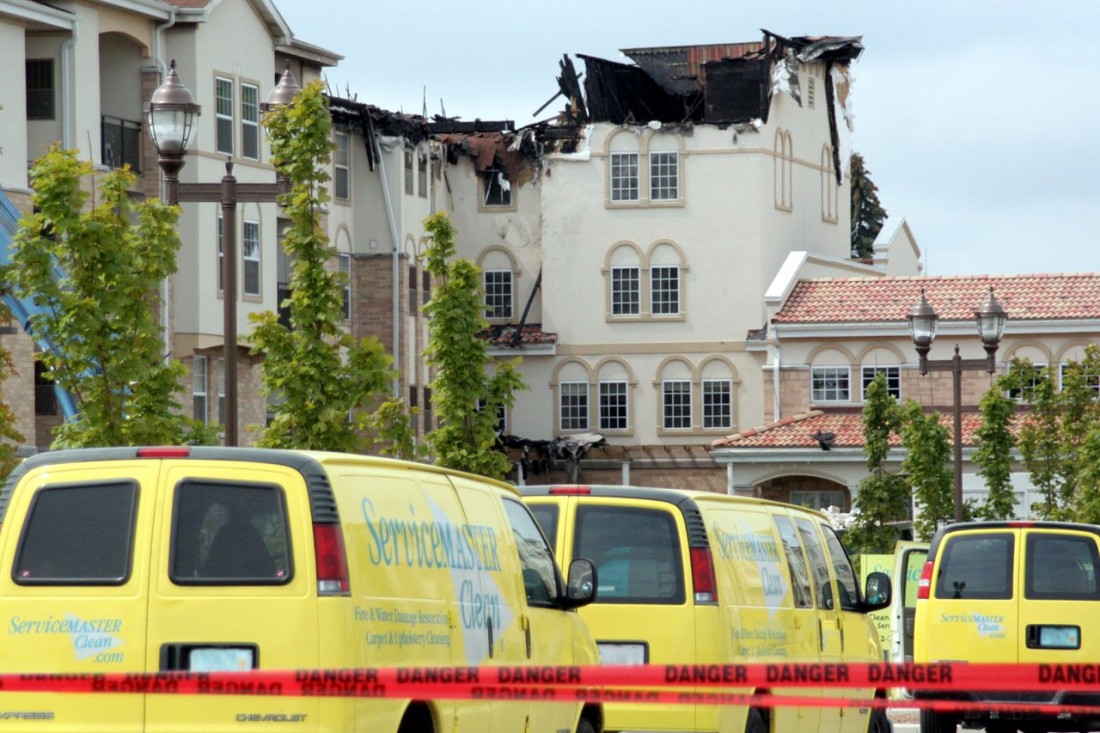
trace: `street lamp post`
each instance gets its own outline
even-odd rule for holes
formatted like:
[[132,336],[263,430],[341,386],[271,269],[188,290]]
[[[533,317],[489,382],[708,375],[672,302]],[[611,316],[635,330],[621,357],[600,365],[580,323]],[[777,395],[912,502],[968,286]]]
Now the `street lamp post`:
[[[225,409],[224,444],[232,447],[238,445],[237,310],[236,214],[238,202],[274,202],[289,190],[289,181],[281,175],[275,183],[239,183],[233,175],[233,164],[231,160],[226,161],[226,175],[217,183],[180,183],[178,174],[183,165],[194,117],[201,113],[201,106],[195,103],[192,94],[179,80],[173,59],[166,81],[156,89],[145,106],[148,117],[149,133],[158,154],[158,162],[163,172],[162,199],[167,204],[176,205],[182,202],[221,203],[224,234],[223,272]],[[262,108],[265,112],[275,107],[291,103],[300,90],[288,66]]]
[[1002,336],[1007,314],[996,299],[990,286],[989,295],[979,310],[974,311],[977,326],[986,354],[985,359],[962,359],[956,343],[952,359],[928,360],[928,354],[935,336],[938,316],[927,300],[922,287],[920,298],[907,317],[910,333],[919,357],[919,371],[922,376],[931,371],[951,371],[953,379],[953,399],[954,441],[953,450],[954,472],[954,500],[955,522],[963,521],[962,464],[962,441],[961,380],[963,371],[983,369],[992,375],[996,368],[995,356]]

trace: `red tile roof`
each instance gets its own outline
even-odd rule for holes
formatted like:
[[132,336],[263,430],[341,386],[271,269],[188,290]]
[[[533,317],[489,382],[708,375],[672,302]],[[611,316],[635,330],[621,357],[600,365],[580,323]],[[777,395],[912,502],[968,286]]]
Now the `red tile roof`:
[[772,319],[774,323],[857,323],[894,321],[903,322],[924,289],[926,298],[941,320],[970,320],[985,301],[991,286],[998,301],[1013,320],[1100,319],[1100,273],[999,276],[889,277],[882,278],[810,279],[797,283],[780,311]]
[[[861,413],[824,413],[818,409],[788,417],[761,427],[749,429],[715,440],[711,444],[711,448],[743,448],[748,449],[771,448],[821,448],[818,440],[814,437],[814,433],[834,433],[832,448],[862,448],[864,444],[862,418]],[[962,444],[967,447],[976,445],[974,434],[981,424],[980,413],[965,411],[962,415]],[[953,416],[941,414],[939,419],[949,431],[949,436],[953,434]],[[890,438],[891,445],[900,446],[900,437],[892,434]]]

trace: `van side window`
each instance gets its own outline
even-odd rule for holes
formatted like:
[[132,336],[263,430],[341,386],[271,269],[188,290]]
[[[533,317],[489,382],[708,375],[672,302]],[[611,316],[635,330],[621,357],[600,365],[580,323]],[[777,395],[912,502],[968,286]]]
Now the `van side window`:
[[800,518],[795,520],[801,537],[809,556],[818,608],[824,609],[833,608],[833,594],[827,560],[823,546],[812,523],[805,519]]
[[669,512],[639,508],[588,506],[580,506],[577,511],[573,556],[591,559],[597,565],[598,591],[596,603],[683,604],[685,598],[681,548],[675,520]]
[[939,599],[1011,599],[1013,595],[1014,536],[1010,533],[983,533],[979,535],[947,536],[940,558],[935,587],[935,597]]
[[826,525],[820,525],[822,534],[832,559],[833,570],[838,582],[838,591],[840,598],[840,608],[847,610],[858,610],[858,602],[860,598],[859,584],[849,558],[842,544],[832,528]]
[[13,567],[13,581],[21,585],[123,585],[129,578],[133,546],[138,493],[138,486],[131,482],[117,482],[49,487],[41,489],[35,494],[17,550]]
[[551,546],[554,547],[557,545],[557,533],[559,513],[559,506],[552,504],[528,504],[528,507],[535,518]]
[[169,578],[177,584],[206,585],[283,584],[292,578],[291,552],[284,496],[280,486],[261,484],[220,483],[208,481],[183,481],[176,488]]
[[552,552],[535,521],[522,504],[516,501],[505,499],[503,503],[516,540],[526,595],[529,604],[545,606],[554,604],[560,594],[558,586],[557,575]]
[[784,554],[787,560],[795,606],[799,608],[809,608],[813,606],[813,597],[808,566],[808,562],[794,526],[790,519],[784,516],[772,515],[780,535],[784,549]]
[[1100,600],[1100,588],[1097,581],[1097,570],[1100,564],[1095,540],[1089,537],[1046,533],[1029,533],[1026,543],[1025,582],[1025,597],[1031,599],[1054,600]]

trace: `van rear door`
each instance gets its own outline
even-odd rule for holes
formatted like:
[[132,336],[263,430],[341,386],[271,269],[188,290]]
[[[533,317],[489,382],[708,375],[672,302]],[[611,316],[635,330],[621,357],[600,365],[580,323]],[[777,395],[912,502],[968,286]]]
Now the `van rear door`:
[[[1021,659],[1015,631],[1019,626],[1019,599],[1015,579],[1021,551],[1018,530],[1006,528],[952,530],[944,534],[934,561],[930,593],[935,602],[935,612],[929,612],[918,603],[918,613],[922,618],[921,629],[941,652],[937,659],[917,659],[922,662],[963,661],[993,663],[1018,663]],[[914,639],[919,647],[921,639]]]
[[[148,613],[147,667],[152,670],[226,671],[316,669],[323,665],[318,653],[318,607],[311,513],[304,478],[291,468],[256,462],[182,460],[165,462],[154,530]],[[147,702],[147,731],[177,730],[182,719],[192,728],[214,731],[239,730],[241,724],[293,723],[296,731],[317,730],[318,706],[317,698],[270,695],[211,695],[198,704],[190,696],[150,695]]]
[[[114,463],[62,463],[29,470],[6,510],[2,557],[11,559],[11,568],[0,574],[0,604],[4,617],[4,643],[0,645],[0,668],[9,673],[139,673],[147,671],[145,655],[148,578],[147,549],[151,537],[156,463]],[[0,698],[8,729],[22,721],[38,732],[84,729],[140,731],[144,723],[144,696],[137,694],[101,695],[73,694],[5,693]]]
[[1040,528],[1025,528],[1022,532],[1024,567],[1017,644],[1020,663],[1074,663],[1093,662],[1100,658],[1100,634],[1096,633],[1096,604],[1100,597],[1100,555],[1097,535],[1090,532]]

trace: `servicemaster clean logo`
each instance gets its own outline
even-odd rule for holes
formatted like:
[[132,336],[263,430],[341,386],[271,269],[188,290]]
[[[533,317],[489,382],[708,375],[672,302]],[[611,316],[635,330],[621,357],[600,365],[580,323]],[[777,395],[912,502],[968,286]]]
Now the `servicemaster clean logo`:
[[65,618],[57,618],[51,615],[41,619],[27,619],[17,616],[11,617],[8,634],[13,636],[30,635],[50,635],[61,634],[70,636],[76,661],[83,661],[91,658],[99,664],[122,661],[122,652],[112,651],[123,645],[125,641],[116,635],[121,631],[122,620],[117,618],[83,619],[71,613],[66,613]]

